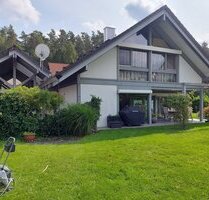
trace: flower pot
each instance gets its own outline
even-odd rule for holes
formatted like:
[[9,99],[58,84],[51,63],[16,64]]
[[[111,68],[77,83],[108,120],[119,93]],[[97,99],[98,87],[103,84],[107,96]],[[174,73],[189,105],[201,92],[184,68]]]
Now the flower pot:
[[27,142],[34,142],[36,138],[36,136],[31,134],[32,135],[24,135],[24,140]]

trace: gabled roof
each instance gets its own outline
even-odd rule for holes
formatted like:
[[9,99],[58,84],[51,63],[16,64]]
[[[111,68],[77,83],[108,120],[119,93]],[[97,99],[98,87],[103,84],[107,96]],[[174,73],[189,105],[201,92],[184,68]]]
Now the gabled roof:
[[17,47],[15,46],[12,47],[7,49],[1,52],[0,53],[0,64],[10,59],[15,55],[26,64],[31,66],[33,68],[39,72],[40,76],[47,77],[49,77],[49,72],[48,70],[44,65],[43,68],[40,68],[40,63],[36,60],[30,56],[28,54]]
[[[78,71],[87,65],[91,62],[111,49],[116,46],[122,41],[133,34],[138,32],[150,24],[157,19],[163,16],[168,17],[168,19],[172,21],[172,23],[175,23],[181,31],[180,33],[189,44],[191,47],[207,66],[209,69],[209,61],[206,54],[205,53],[200,45],[177,18],[169,8],[165,5],[160,8],[125,31],[117,36],[110,40],[108,40],[103,43],[98,47],[91,51],[89,53],[82,57],[77,60],[74,64],[57,74],[60,76],[59,83]],[[55,82],[53,85],[55,86],[58,82]]]
[[63,71],[65,67],[70,67],[69,64],[61,63],[53,63],[49,62],[48,64],[51,75],[53,76],[57,73]]

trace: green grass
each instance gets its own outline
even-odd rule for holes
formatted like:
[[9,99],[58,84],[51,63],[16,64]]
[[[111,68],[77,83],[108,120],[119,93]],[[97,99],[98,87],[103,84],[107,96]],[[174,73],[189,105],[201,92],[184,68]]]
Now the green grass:
[[[200,125],[191,125],[187,130],[183,131],[176,129],[172,126],[135,129],[129,129],[102,131],[95,135],[90,135],[75,143],[63,144],[43,144],[45,145],[17,143],[17,152],[12,154],[8,163],[13,170],[13,174],[16,180],[16,185],[14,190],[7,194],[3,199],[7,200],[36,200],[72,200],[89,200],[118,199],[116,200],[145,199],[149,200],[156,199],[202,199],[209,199],[209,125],[204,124]],[[43,174],[42,171],[48,164],[48,168]]]
[[195,119],[199,119],[199,115],[198,117],[199,113],[192,113],[192,118]]

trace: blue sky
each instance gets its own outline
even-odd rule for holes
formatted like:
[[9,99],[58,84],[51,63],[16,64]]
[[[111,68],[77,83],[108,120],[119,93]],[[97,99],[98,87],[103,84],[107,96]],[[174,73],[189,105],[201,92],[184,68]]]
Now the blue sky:
[[28,33],[34,30],[39,30],[46,34],[53,28],[58,32],[59,29],[71,30],[76,33],[85,32],[90,32],[98,29],[102,31],[104,26],[106,25],[115,27],[118,34],[123,31],[161,6],[167,4],[195,38],[198,42],[209,41],[209,28],[208,24],[209,14],[208,10],[209,6],[209,1],[205,0],[198,1],[198,0],[140,0],[71,0],[0,0],[0,27],[7,26],[11,23],[13,25],[18,34],[23,30]]

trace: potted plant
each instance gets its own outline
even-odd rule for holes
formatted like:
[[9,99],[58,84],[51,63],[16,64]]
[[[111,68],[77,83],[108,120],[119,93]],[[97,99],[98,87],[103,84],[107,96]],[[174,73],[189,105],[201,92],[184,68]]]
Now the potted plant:
[[27,142],[34,142],[36,138],[36,134],[32,132],[24,132],[23,135],[24,140]]

